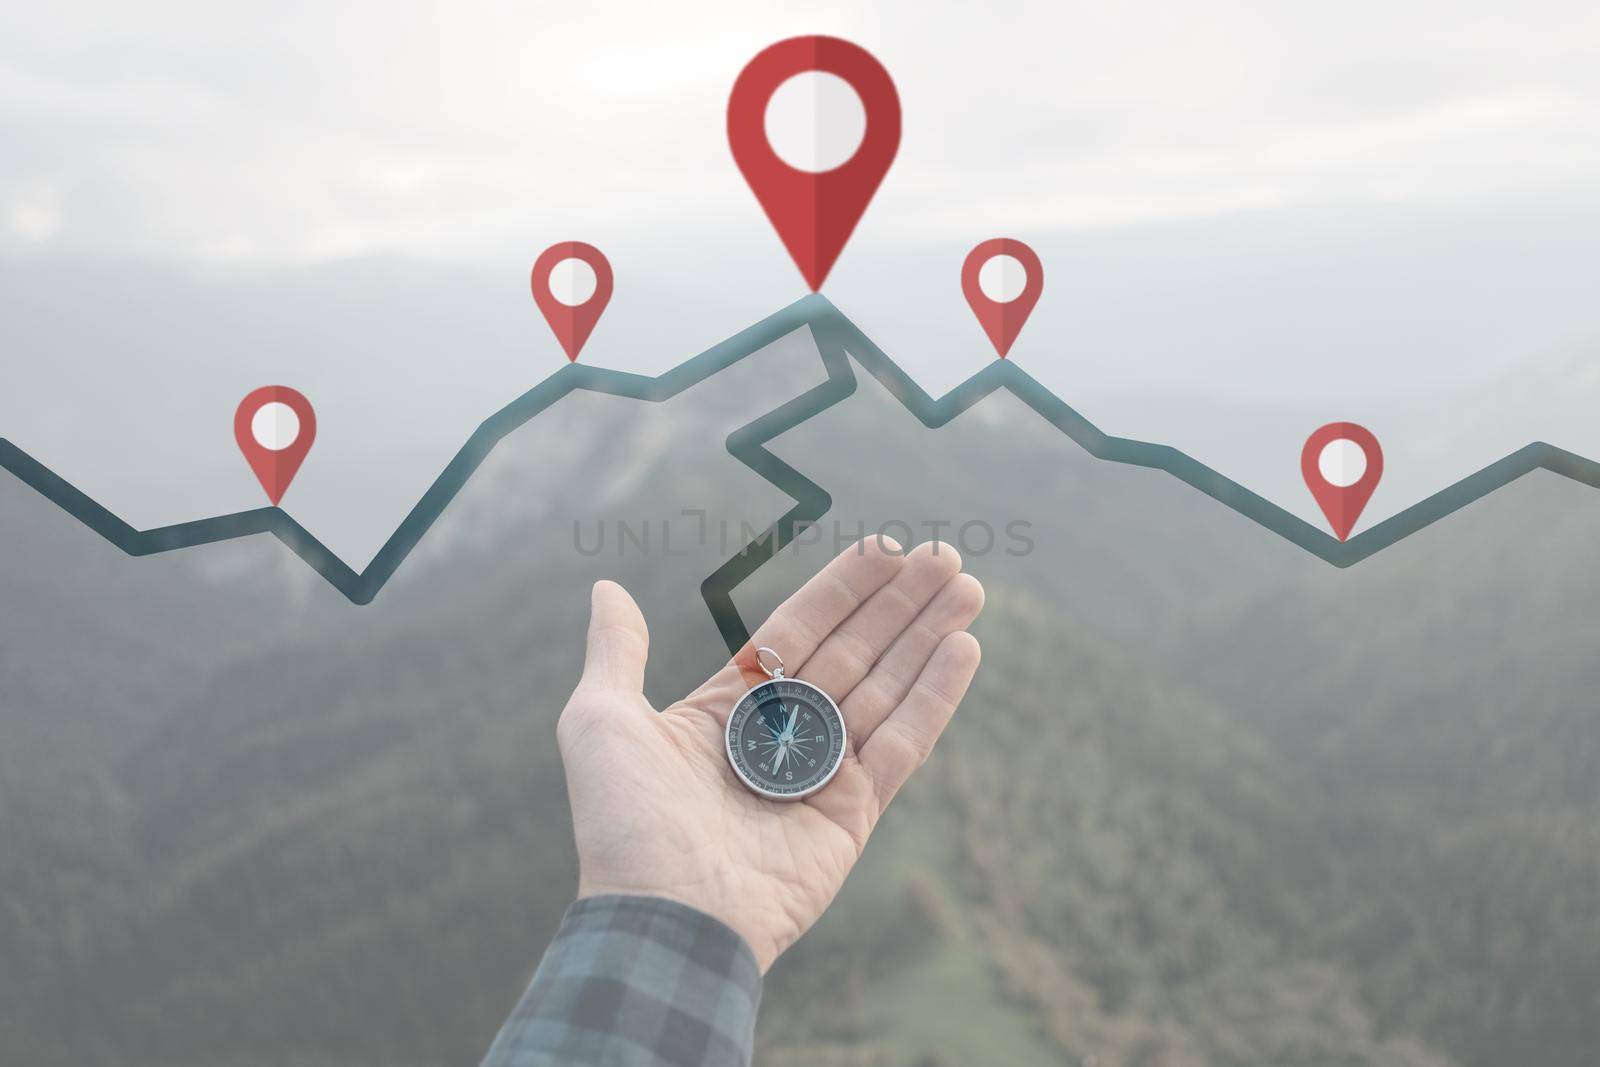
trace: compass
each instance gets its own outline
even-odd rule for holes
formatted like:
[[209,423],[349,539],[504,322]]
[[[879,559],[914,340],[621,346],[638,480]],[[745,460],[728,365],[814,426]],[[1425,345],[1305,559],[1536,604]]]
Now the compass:
[[769,678],[745,692],[734,705],[726,726],[726,747],[730,763],[740,780],[754,793],[775,800],[796,800],[818,791],[829,782],[841,765],[846,747],[846,733],[842,716],[832,699],[818,687],[801,680],[785,677],[781,657],[766,647],[756,649],[756,660]]

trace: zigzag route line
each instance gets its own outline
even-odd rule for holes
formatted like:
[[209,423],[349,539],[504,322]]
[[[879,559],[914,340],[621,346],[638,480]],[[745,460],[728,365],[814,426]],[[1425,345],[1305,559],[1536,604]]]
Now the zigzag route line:
[[855,393],[854,359],[928,428],[939,428],[996,391],[1007,390],[1094,457],[1107,461],[1163,470],[1270,531],[1338,568],[1352,566],[1534,470],[1546,470],[1600,489],[1600,463],[1542,442],[1534,442],[1343,542],[1172,447],[1106,435],[1013,362],[995,361],[938,399],[928,394],[823,296],[810,295],[660,375],[653,377],[571,363],[484,420],[364,569],[358,573],[279,507],[266,507],[147,530],[137,530],[6,439],[0,437],[0,465],[129,556],[143,556],[261,534],[273,534],[352,603],[369,604],[501,440],[569,393],[587,391],[651,402],[666,401],[803,326],[812,330],[828,379],[729,435],[728,452],[795,501],[789,511],[702,582],[702,595],[731,653],[744,645],[750,635],[731,598],[735,588],[832,507],[829,493],[768,450],[767,443]]
[[731,598],[732,590],[796,537],[804,525],[819,520],[832,505],[828,493],[767,450],[766,443],[855,392],[852,357],[927,428],[938,429],[998,390],[1009,392],[1097,459],[1164,471],[1275,534],[1338,568],[1351,567],[1533,471],[1544,469],[1600,490],[1600,463],[1544,442],[1533,442],[1343,542],[1175,448],[1105,434],[1019,366],[1007,360],[994,361],[938,399],[931,396],[831,303],[816,295],[817,307],[808,322],[829,373],[829,381],[734,432],[727,441],[730,453],[797,501],[792,509],[704,582],[701,591],[731,650],[739,649],[749,638]]

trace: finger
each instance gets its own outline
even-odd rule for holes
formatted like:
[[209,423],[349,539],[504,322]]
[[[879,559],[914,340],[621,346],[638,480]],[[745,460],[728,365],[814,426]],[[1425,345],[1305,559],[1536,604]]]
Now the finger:
[[969,686],[981,659],[978,641],[965,631],[951,634],[943,640],[903,702],[867,740],[858,757],[872,778],[880,810],[888,804],[913,772],[924,763]]
[[961,568],[961,558],[952,546],[927,541],[909,552],[901,569],[826,637],[798,675],[842,702],[894,643]]
[[829,634],[902,569],[907,556],[896,541],[886,537],[868,537],[845,549],[784,603],[758,629],[751,639],[752,648],[768,647],[780,654],[788,674],[796,675]]
[[631,596],[618,583],[602,580],[594,585],[591,596],[591,618],[588,632],[585,665],[579,687],[634,694],[642,693],[648,650],[648,632],[645,619]]
[[940,644],[951,634],[964,629],[977,617],[984,604],[984,591],[978,580],[969,574],[960,574],[950,580],[899,637],[863,680],[850,691],[841,706],[851,740],[858,752],[878,727],[905,699]]
[[695,692],[686,702],[724,719],[732,709],[725,705],[753,683],[746,672],[754,669],[754,648],[771,647],[782,658],[786,673],[795,676],[830,632],[898,572],[905,562],[905,553],[891,537],[868,537],[844,550],[774,611],[732,661]]

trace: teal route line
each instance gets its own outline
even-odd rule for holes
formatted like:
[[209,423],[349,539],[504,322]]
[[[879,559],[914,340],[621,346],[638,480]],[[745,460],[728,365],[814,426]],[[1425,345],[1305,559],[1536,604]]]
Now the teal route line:
[[702,582],[702,595],[730,651],[740,649],[750,635],[732,600],[733,590],[832,506],[828,492],[768,450],[767,442],[852,395],[858,383],[852,361],[874,377],[927,427],[938,429],[995,391],[1007,390],[1093,456],[1106,461],[1163,470],[1261,526],[1337,567],[1350,567],[1532,471],[1543,469],[1600,489],[1600,463],[1542,442],[1534,442],[1343,542],[1174,448],[1105,434],[1012,361],[995,360],[940,398],[930,396],[823,296],[810,295],[656,377],[570,363],[483,421],[365,568],[358,573],[279,507],[266,507],[147,530],[137,530],[4,438],[0,438],[0,465],[128,555],[141,556],[261,534],[273,534],[354,604],[369,604],[502,439],[571,392],[588,391],[652,402],[666,401],[801,327],[810,327],[827,373],[827,380],[731,433],[726,444],[731,454],[795,501],[787,513]]
[[729,452],[795,500],[794,507],[703,582],[702,593],[731,651],[748,641],[748,633],[732,601],[732,590],[793,540],[806,524],[819,520],[831,506],[829,494],[767,450],[766,443],[855,392],[854,359],[927,428],[940,428],[993,393],[1005,389],[1097,459],[1162,470],[1277,535],[1338,568],[1350,567],[1535,470],[1544,469],[1600,490],[1600,463],[1543,442],[1531,443],[1343,542],[1173,447],[1105,434],[1013,361],[995,360],[941,397],[933,398],[827,299],[814,295],[815,309],[807,320],[829,374],[829,381],[729,435]]

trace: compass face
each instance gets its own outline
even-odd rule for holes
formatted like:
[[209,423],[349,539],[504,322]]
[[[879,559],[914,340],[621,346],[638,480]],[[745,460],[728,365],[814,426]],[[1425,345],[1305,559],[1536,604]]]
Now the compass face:
[[729,719],[726,736],[729,759],[736,773],[752,791],[776,799],[797,799],[818,790],[829,781],[843,760],[846,738],[842,717],[831,699],[819,689],[803,681],[781,677],[761,684],[750,690],[736,704]]

